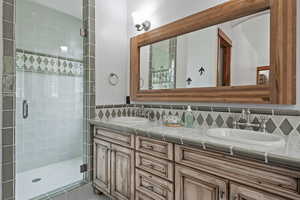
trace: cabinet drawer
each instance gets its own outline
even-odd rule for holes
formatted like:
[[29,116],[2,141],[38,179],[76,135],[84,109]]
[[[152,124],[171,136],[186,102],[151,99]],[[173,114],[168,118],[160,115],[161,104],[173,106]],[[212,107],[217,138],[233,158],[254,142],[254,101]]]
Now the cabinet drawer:
[[187,147],[180,145],[175,145],[175,161],[180,164],[198,169],[202,171],[210,173],[231,180],[248,185],[252,187],[259,188],[264,188],[266,191],[283,195],[294,198],[296,197],[298,198],[300,197],[297,191],[297,183],[299,175],[292,171],[280,168],[274,167],[269,166],[264,164],[243,160],[224,155],[224,154],[215,153],[201,150]]
[[148,153],[155,156],[162,158],[173,160],[173,144],[166,142],[155,140],[143,137],[138,136],[137,138],[136,145],[136,150],[143,152]]
[[104,128],[100,128],[96,127],[94,133],[96,138],[98,138],[117,144],[122,145],[122,146],[134,148],[134,135],[127,133],[115,131],[112,131]]
[[248,187],[233,183],[231,184],[230,185],[230,199],[235,200],[290,200],[285,198],[280,197],[277,195],[275,195],[258,190]]
[[135,200],[156,200],[154,199],[153,198],[148,196],[145,194],[138,191],[136,191],[135,196]]
[[173,176],[174,170],[174,164],[166,160],[157,158],[154,157],[146,154],[137,152],[136,155],[136,167],[137,167],[151,173],[161,177],[169,180],[172,181],[174,180]]
[[138,169],[136,169],[136,190],[137,190],[156,200],[173,200],[174,195],[173,194],[173,184],[165,180],[151,174]]

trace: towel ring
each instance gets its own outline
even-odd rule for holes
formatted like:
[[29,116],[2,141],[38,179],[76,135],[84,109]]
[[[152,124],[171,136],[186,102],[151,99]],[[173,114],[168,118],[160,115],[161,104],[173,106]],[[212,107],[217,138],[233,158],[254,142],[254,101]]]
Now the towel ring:
[[118,85],[119,81],[119,76],[118,75],[114,73],[110,73],[108,80],[110,85],[114,86]]

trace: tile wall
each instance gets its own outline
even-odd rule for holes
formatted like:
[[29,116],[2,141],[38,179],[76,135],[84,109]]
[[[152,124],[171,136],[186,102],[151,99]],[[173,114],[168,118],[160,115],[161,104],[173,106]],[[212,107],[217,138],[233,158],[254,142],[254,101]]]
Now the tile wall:
[[[17,161],[16,173],[22,172],[47,165],[53,163],[73,159],[77,157],[81,157],[82,149],[77,147],[82,145],[82,139],[83,93],[82,89],[83,79],[83,61],[64,57],[60,57],[21,49],[16,49],[16,74],[17,78],[16,93],[16,156]],[[29,117],[24,120],[22,116],[22,101],[26,99],[29,104]]]
[[[266,132],[273,134],[278,134],[287,138],[291,137],[292,138],[296,137],[300,138],[300,111],[290,110],[259,109],[250,109],[252,114],[251,119],[252,123],[260,123],[263,119],[266,124]],[[143,106],[146,112],[148,112],[151,118],[155,120],[162,120],[162,115],[176,115],[184,121],[184,113],[187,108],[187,105],[151,105],[147,104],[145,105],[137,104],[135,105],[102,105],[96,107],[96,119],[101,120],[108,120],[112,118],[124,116],[135,116],[138,110]],[[234,121],[240,120],[242,109],[244,108],[216,107],[196,106],[192,106],[194,118],[194,128],[234,128]]]
[[84,174],[84,179],[88,182],[92,180],[93,156],[93,149],[92,132],[89,125],[89,120],[95,118],[95,111],[96,107],[95,102],[95,42],[95,0],[83,0],[83,20],[84,28],[86,32],[86,36],[84,39],[84,90],[84,138],[83,146],[84,152],[84,161],[87,165],[88,172]]
[[19,71],[39,73],[48,74],[68,76],[82,76],[83,74],[83,64],[81,60],[79,60],[63,57],[54,56],[52,55],[35,52],[30,51],[21,49],[17,49],[16,52],[16,70]]
[[[16,132],[15,136],[16,148],[16,173],[19,173],[62,161],[69,160],[82,156],[82,148],[83,114],[83,76],[79,76],[63,75],[58,72],[49,74],[49,71],[42,72],[40,69],[38,73],[27,71],[20,71],[17,68],[16,77],[17,75],[16,94]],[[27,101],[29,110],[27,118],[23,118],[23,100]]]
[[14,0],[1,0],[2,12],[2,41],[0,44],[2,44],[1,53],[1,58],[3,62],[1,66],[3,66],[1,71],[2,85],[1,97],[2,107],[2,118],[1,122],[2,140],[2,154],[1,152],[2,160],[2,164],[2,189],[2,200],[14,199],[15,161],[15,144],[14,140],[15,124],[15,69],[14,65],[15,59],[15,36],[14,32],[15,22],[15,11]]

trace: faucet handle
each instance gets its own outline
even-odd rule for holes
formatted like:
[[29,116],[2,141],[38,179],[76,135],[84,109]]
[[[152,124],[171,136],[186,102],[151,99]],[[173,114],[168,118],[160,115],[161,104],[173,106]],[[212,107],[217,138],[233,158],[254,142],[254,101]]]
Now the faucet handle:
[[242,109],[241,116],[240,118],[244,120],[246,120],[248,115],[248,110],[244,109]]
[[260,118],[261,123],[266,123],[266,122],[268,119],[269,118],[263,115],[261,115]]
[[242,112],[243,115],[250,115],[251,113],[251,111],[248,107],[247,109],[243,109]]
[[260,121],[260,123],[262,132],[266,132],[266,126],[268,118],[265,116],[264,115],[260,116],[261,123]]
[[246,115],[251,115],[251,110],[248,108],[246,112],[248,114]]

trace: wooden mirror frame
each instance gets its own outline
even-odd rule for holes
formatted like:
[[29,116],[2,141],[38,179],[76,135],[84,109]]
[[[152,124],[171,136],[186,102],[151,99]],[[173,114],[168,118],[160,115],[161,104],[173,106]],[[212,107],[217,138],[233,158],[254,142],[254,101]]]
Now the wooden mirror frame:
[[[130,93],[132,101],[157,101],[162,102],[166,101],[173,102],[214,102],[237,103],[270,104],[296,104],[296,11],[296,0],[232,0],[190,16],[137,36],[131,39],[131,59],[130,86]],[[176,89],[146,90],[140,90],[140,48],[147,45],[208,27],[257,13],[269,9],[270,9],[271,18],[270,47],[270,85],[233,86],[198,88]]]

